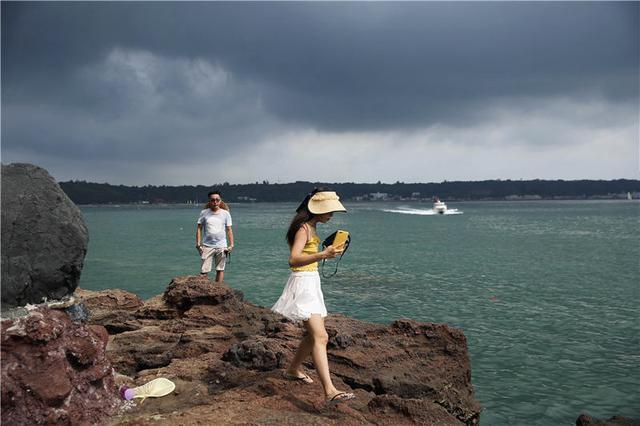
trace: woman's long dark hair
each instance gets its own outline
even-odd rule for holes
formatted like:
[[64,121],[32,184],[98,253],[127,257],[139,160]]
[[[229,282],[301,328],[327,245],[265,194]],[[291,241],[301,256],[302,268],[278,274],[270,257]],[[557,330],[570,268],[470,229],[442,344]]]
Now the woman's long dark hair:
[[296,211],[296,214],[292,220],[286,234],[286,239],[288,243],[289,247],[292,247],[295,239],[295,235],[302,225],[315,217],[315,215],[309,211],[308,206],[308,201],[315,193],[320,192],[330,191],[330,189],[323,187],[316,187],[312,192],[307,195]]
[[312,219],[315,215],[310,212],[305,208],[298,211],[292,220],[286,235],[286,239],[288,243],[289,247],[292,247],[294,242],[295,236],[297,232],[304,223]]

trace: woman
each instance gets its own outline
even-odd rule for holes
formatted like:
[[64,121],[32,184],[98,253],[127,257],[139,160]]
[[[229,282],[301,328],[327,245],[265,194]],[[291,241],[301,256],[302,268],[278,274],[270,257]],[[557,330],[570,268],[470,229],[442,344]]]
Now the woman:
[[323,323],[327,313],[324,303],[318,271],[318,261],[337,257],[343,248],[330,246],[318,253],[319,239],[316,232],[316,224],[327,223],[335,211],[347,212],[336,193],[324,188],[317,188],[307,196],[298,208],[287,232],[286,237],[290,250],[289,262],[291,273],[281,296],[272,309],[293,321],[302,321],[307,332],[300,344],[291,364],[284,375],[288,378],[306,383],[313,383],[312,379],[302,371],[302,362],[311,355],[324,390],[326,401],[332,404],[354,399],[354,394],[340,391],[333,385],[330,375],[326,347],[329,338]]

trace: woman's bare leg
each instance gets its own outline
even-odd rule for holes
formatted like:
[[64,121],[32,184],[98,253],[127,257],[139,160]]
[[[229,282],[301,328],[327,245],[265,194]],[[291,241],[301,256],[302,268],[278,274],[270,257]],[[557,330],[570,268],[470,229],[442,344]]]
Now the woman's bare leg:
[[301,341],[298,348],[296,353],[290,365],[287,370],[288,374],[298,377],[302,377],[304,373],[301,370],[301,366],[305,359],[310,355],[313,348],[313,340],[310,334],[306,334]]
[[333,385],[330,375],[326,347],[328,340],[328,336],[324,324],[324,319],[318,314],[314,314],[304,323],[312,340],[312,349],[311,353],[314,364],[324,390],[326,398],[330,398],[340,392]]

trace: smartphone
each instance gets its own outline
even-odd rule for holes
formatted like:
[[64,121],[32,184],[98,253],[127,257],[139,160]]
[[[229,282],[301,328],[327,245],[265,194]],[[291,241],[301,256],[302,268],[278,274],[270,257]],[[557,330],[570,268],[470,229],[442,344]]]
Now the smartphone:
[[340,230],[336,230],[336,235],[332,244],[335,248],[342,248],[347,240],[349,235],[349,231]]

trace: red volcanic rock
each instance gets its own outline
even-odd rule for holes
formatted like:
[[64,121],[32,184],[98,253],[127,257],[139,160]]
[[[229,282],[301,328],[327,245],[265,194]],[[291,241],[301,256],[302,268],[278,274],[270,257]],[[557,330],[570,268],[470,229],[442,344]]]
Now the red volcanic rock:
[[84,306],[90,311],[91,321],[102,325],[111,333],[133,330],[137,329],[140,325],[132,315],[133,311],[143,306],[143,302],[138,296],[120,289],[111,289],[99,292],[93,292],[80,289],[76,289],[75,296],[83,301]]
[[142,306],[144,302],[136,295],[120,289],[111,289],[99,292],[89,291],[79,288],[74,292],[75,296],[84,300],[85,306],[91,310],[94,315],[99,312],[96,308],[98,308],[108,312],[119,311],[127,312]]
[[168,305],[175,307],[183,311],[187,310],[195,305],[217,305],[228,300],[232,300],[241,301],[242,297],[239,292],[230,291],[229,287],[211,283],[207,277],[203,276],[195,277],[178,277],[173,279],[164,293],[164,298]]
[[46,308],[37,308],[24,317],[2,320],[2,423],[11,425],[52,424],[97,424],[115,412],[118,402],[113,370],[105,355],[106,339],[106,330],[99,326],[89,326],[73,323],[65,312]]
[[227,361],[236,366],[241,367],[266,371],[284,367],[287,349],[283,348],[280,342],[275,339],[260,337],[255,338],[250,338],[234,345],[223,354],[222,360]]
[[[83,292],[84,303],[91,308],[91,323],[106,323],[111,334],[106,352],[117,371],[130,375],[137,386],[160,376],[176,382],[176,391],[162,398],[152,398],[111,419],[112,424],[133,425],[146,424],[187,425],[206,424],[214,419],[216,424],[320,424],[359,425],[370,424],[393,425],[413,424],[440,425],[476,425],[481,407],[475,399],[465,336],[460,330],[443,325],[401,320],[387,326],[367,323],[339,315],[330,315],[326,322],[329,338],[328,353],[333,381],[338,388],[354,392],[358,399],[335,407],[326,407],[319,379],[309,358],[305,367],[315,383],[308,385],[290,381],[283,377],[283,368],[292,359],[303,332],[302,328],[265,308],[243,301],[240,293],[223,284],[215,284],[202,277],[178,277],[171,281],[162,297],[156,297],[141,304],[115,304],[118,315],[111,315],[95,300],[110,300],[107,292]],[[131,300],[118,291],[119,300]]]
[[388,326],[384,326],[367,323],[339,315],[328,317],[326,325],[330,338],[329,358],[332,372],[353,388],[361,388],[379,395],[392,395],[407,399],[422,398],[441,406],[464,423],[473,424],[477,422],[481,407],[475,399],[471,379],[471,370],[465,337],[462,331],[443,324],[421,323],[408,320],[399,320]]
[[158,367],[168,365],[174,357],[173,353],[179,343],[181,335],[177,333],[173,333],[163,330],[158,326],[147,326],[137,330],[120,333],[114,336],[110,341],[107,347],[109,357],[115,369],[120,373],[128,375],[134,374],[139,370]]
[[409,399],[403,398],[393,395],[380,395],[371,399],[368,403],[368,407],[372,414],[376,415],[376,424],[400,425],[399,418],[405,420],[404,424],[420,424],[424,425],[453,426],[460,425],[459,420],[452,417],[448,411],[443,407],[439,408],[433,406],[430,401],[426,401],[422,399]]
[[140,318],[165,320],[172,319],[178,316],[179,312],[176,308],[166,304],[162,295],[158,295],[144,302],[143,306],[136,310],[136,316]]

